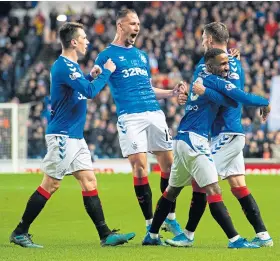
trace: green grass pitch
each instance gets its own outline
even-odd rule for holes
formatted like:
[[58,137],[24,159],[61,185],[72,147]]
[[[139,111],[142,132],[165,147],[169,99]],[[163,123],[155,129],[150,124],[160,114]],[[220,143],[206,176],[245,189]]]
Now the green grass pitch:
[[[31,227],[30,233],[34,235],[34,242],[44,245],[44,249],[25,249],[9,243],[8,238],[21,216],[29,197],[37,187],[42,179],[42,175],[0,175],[0,261],[24,260],[31,261],[36,260],[41,261],[64,260],[69,261],[76,260],[81,261],[95,260],[100,261],[107,260],[118,261],[122,260],[141,261],[185,260],[210,261],[256,261],[261,260],[280,261],[280,225],[279,196],[280,176],[253,176],[247,177],[247,184],[258,203],[264,220],[269,231],[274,240],[274,248],[227,250],[227,239],[211,216],[208,208],[196,232],[195,245],[191,248],[151,247],[142,247],[141,242],[145,233],[145,224],[133,190],[131,175],[97,175],[98,183],[98,188],[107,222],[111,228],[120,228],[122,232],[136,232],[136,238],[123,246],[102,248],[100,247],[97,233],[83,206],[80,187],[73,177],[66,177],[59,190],[50,200],[41,214]],[[247,221],[237,201],[231,194],[227,182],[221,182],[224,200],[237,229],[242,236],[251,239],[254,235],[254,231]],[[177,204],[177,218],[183,227],[187,219],[191,195],[191,189],[187,186],[179,196]],[[149,178],[153,193],[154,206],[160,195],[158,174],[151,174]],[[164,238],[172,238],[171,233],[161,232]]]

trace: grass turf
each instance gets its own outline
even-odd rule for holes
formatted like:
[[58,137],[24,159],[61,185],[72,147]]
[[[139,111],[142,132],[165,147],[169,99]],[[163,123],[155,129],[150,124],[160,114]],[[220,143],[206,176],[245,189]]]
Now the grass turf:
[[[40,183],[42,175],[0,175],[0,261],[17,260],[39,261],[65,260],[69,261],[76,260],[82,261],[87,260],[112,260],[116,261],[125,260],[137,261],[170,260],[188,260],[227,261],[232,260],[237,261],[280,260],[280,231],[279,190],[280,176],[253,176],[247,177],[247,184],[259,205],[266,225],[274,241],[275,246],[271,248],[231,250],[227,249],[227,240],[223,232],[212,218],[208,207],[196,233],[195,244],[192,248],[146,247],[141,246],[141,242],[145,234],[145,227],[144,220],[134,194],[131,175],[98,175],[98,189],[107,222],[111,228],[120,228],[122,232],[137,232],[134,240],[123,246],[102,248],[100,247],[97,233],[91,221],[84,210],[80,188],[78,184],[73,177],[66,177],[62,183],[61,187],[48,203],[43,211],[31,227],[30,233],[34,235],[34,242],[44,245],[44,249],[25,249],[9,243],[8,239],[13,229],[19,221],[29,197]],[[237,229],[243,237],[251,238],[255,235],[253,230],[246,219],[237,200],[231,195],[227,182],[221,182],[224,200]],[[177,218],[184,227],[188,216],[191,194],[191,189],[187,186],[178,198],[177,207]],[[158,175],[152,174],[149,179],[153,193],[154,206],[160,195]],[[163,238],[171,238],[172,234],[162,232]]]

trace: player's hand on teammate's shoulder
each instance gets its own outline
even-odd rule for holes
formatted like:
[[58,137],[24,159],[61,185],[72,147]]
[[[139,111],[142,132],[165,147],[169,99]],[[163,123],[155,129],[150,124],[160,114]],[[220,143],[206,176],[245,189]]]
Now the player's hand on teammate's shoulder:
[[239,61],[241,56],[240,54],[240,51],[239,50],[235,48],[231,48],[230,50],[229,48],[229,54],[234,57],[236,57]]
[[116,65],[115,64],[111,59],[112,58],[109,58],[104,65],[104,68],[109,70],[113,73],[116,69]]
[[206,87],[204,87],[202,82],[198,81],[195,81],[192,88],[192,92],[195,94],[199,95],[203,95],[205,93]]
[[260,110],[260,116],[261,116],[263,121],[266,121],[269,114],[271,110],[271,106],[269,105],[267,106],[261,107]]

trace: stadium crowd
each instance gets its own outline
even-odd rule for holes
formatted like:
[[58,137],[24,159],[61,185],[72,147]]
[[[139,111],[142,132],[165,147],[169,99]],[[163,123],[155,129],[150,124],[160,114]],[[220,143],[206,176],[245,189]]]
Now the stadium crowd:
[[[148,52],[154,87],[166,89],[170,88],[183,78],[189,85],[191,81],[195,65],[203,54],[201,43],[202,31],[205,24],[214,21],[222,21],[227,25],[231,37],[228,48],[236,47],[241,51],[242,61],[246,76],[245,91],[252,92],[269,98],[272,77],[280,74],[280,32],[279,28],[280,16],[280,2],[161,2],[130,2],[128,7],[133,8],[137,11],[141,22],[141,32],[136,42],[136,47]],[[40,12],[31,19],[27,14],[22,21],[12,17],[0,17],[0,102],[15,101],[16,91],[19,81],[35,58],[39,48],[46,38],[56,51],[57,42],[56,31],[59,25],[56,20],[57,12],[54,8],[48,17],[44,17]],[[94,158],[112,158],[121,157],[116,126],[116,108],[111,97],[109,87],[106,87],[95,100],[88,100],[88,111],[85,129],[85,137]],[[32,158],[40,158],[45,154],[44,133],[49,116],[49,97],[45,97],[49,92],[49,64],[38,62],[30,74],[25,87],[24,100],[33,101],[28,124],[29,128],[29,141],[28,156]],[[90,44],[87,56],[81,63],[81,68],[85,73],[90,71],[99,52],[103,50],[113,39],[115,28],[115,11],[125,2],[98,2],[96,6],[106,12],[100,17],[96,16],[87,9],[77,15],[69,6],[65,13],[68,17],[68,21],[79,21],[85,25]],[[270,132],[266,123],[261,123],[258,109],[244,106],[242,122],[246,136],[246,144],[244,150],[244,156],[248,158],[280,158],[280,132]],[[181,118],[184,113],[184,106],[178,106],[176,98],[166,101],[160,101],[172,134],[174,135]],[[50,34],[43,37],[44,27],[48,27]]]

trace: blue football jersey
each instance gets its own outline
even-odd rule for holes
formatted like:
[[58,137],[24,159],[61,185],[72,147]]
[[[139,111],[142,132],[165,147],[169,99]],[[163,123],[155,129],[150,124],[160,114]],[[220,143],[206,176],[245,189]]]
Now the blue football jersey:
[[[238,88],[231,82],[226,79],[220,77],[207,72],[208,71],[204,70],[198,73],[198,77],[194,81],[200,80],[206,88],[204,95],[201,96],[192,94],[192,85],[191,90],[190,97],[186,105],[186,114],[182,120],[179,127],[179,131],[191,131],[203,136],[207,137],[218,112],[219,106],[222,105],[226,97],[230,98],[230,101],[235,100],[235,109],[240,105],[236,102],[240,102],[249,106],[267,106],[269,103],[267,99],[250,93],[247,93],[242,90]],[[231,105],[228,101],[226,106]],[[217,94],[221,94],[220,98]],[[224,95],[227,97],[222,96]]]
[[[205,74],[205,79],[200,78],[206,88],[205,93],[204,95],[208,96],[212,96],[211,92],[214,90],[236,101],[248,106],[265,106],[269,105],[269,101],[265,98],[251,93],[247,93],[242,90],[238,88],[232,83],[226,79],[220,77],[212,74]],[[203,74],[201,74],[202,76],[203,78]],[[215,81],[217,81],[216,85]]]
[[[217,136],[220,133],[232,133],[243,134],[243,128],[241,122],[242,108],[242,104],[238,103],[238,108],[229,107],[225,107],[221,106],[218,111],[217,116],[212,126],[211,133],[213,137]],[[242,90],[244,89],[244,83],[245,79],[244,76],[244,72],[240,61],[234,57],[229,55],[229,64],[230,70],[227,79],[232,83],[238,88]],[[194,76],[195,80],[201,72],[202,74],[206,69],[203,57],[198,64],[195,71]]]
[[62,56],[60,56],[54,63],[51,69],[50,77],[51,81],[51,117],[45,134],[56,134],[67,135],[71,138],[76,138],[80,139],[83,138],[83,132],[86,119],[87,102],[87,98],[94,98],[106,84],[111,73],[109,70],[105,70],[94,82],[91,76],[84,76],[78,64]]
[[[209,132],[218,112],[218,110],[221,105],[226,106],[232,106],[237,107],[238,105],[235,101],[209,88],[206,88],[205,94],[201,96],[193,94],[192,90],[193,82],[190,87],[190,94],[187,101],[185,110],[185,114],[180,123],[178,129],[178,136],[174,139],[180,139],[183,137],[179,133],[189,132],[193,132],[206,138],[208,138]],[[199,76],[203,79],[203,83],[206,87],[209,84],[221,85],[222,88],[228,83],[222,79],[218,81],[208,80],[211,74],[207,74],[203,73],[205,74]],[[216,78],[219,77],[212,75]]]
[[161,110],[151,83],[151,77],[148,57],[146,53],[134,47],[128,48],[111,44],[99,54],[95,62],[99,66],[104,69],[103,65],[106,63],[107,59],[111,58],[116,65],[116,70],[111,75],[108,83],[114,100],[116,104],[118,115],[125,114],[138,113],[148,111],[152,111]]

